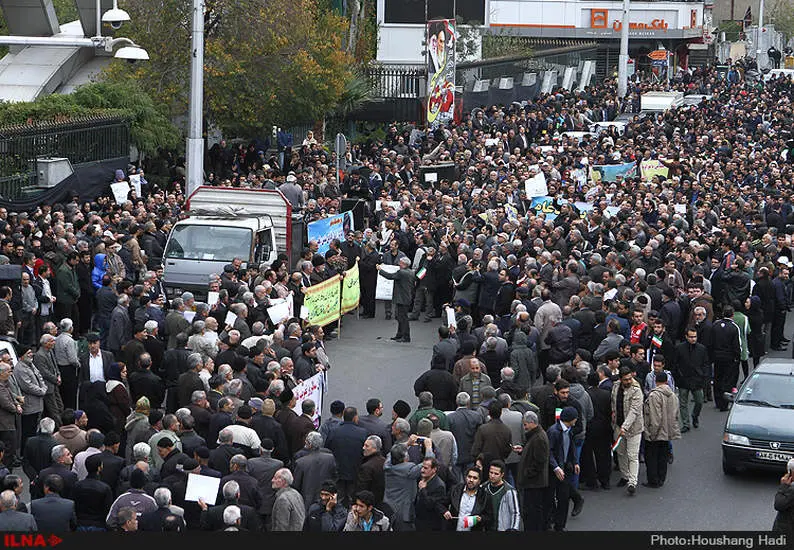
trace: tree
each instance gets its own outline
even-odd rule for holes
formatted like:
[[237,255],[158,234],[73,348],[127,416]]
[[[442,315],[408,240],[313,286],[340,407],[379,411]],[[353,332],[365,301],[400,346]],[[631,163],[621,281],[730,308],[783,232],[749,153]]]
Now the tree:
[[794,37],[794,6],[790,1],[784,0],[778,0],[774,5],[770,11],[770,20],[774,25],[776,30],[784,34],[786,41]]
[[168,149],[177,147],[181,139],[179,132],[171,123],[166,113],[155,105],[150,97],[136,83],[125,83],[121,84],[104,82],[88,84],[80,87],[72,94],[66,95],[57,94],[42,96],[32,102],[0,103],[0,125],[21,125],[33,122],[66,122],[70,120],[98,115],[119,116],[130,120],[131,141],[140,151],[150,155],[156,154],[159,149]]
[[[331,12],[321,0],[205,0],[204,28],[205,34],[205,125],[216,124],[225,134],[252,137],[264,134],[273,124],[287,126],[292,123],[319,120],[342,98],[347,81],[353,77],[353,57],[341,48],[348,29],[345,19]],[[149,62],[131,66],[121,62],[114,63],[106,72],[112,80],[135,79],[158,100],[167,104],[173,116],[186,114],[189,96],[191,0],[126,0],[125,7],[133,21],[124,33],[147,49],[151,58]]]

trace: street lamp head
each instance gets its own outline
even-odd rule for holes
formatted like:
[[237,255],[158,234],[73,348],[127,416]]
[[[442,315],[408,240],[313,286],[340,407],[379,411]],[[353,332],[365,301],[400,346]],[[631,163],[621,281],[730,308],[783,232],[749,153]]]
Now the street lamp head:
[[133,63],[139,60],[149,60],[148,52],[143,48],[136,46],[126,46],[121,48],[120,48],[115,52],[114,57],[120,59],[125,59],[132,63]]

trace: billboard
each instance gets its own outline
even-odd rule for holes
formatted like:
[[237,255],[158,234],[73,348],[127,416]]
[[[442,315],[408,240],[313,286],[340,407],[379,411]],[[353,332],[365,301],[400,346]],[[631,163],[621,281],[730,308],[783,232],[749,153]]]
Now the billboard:
[[439,125],[452,122],[454,115],[455,72],[455,20],[446,19],[427,22],[427,71],[428,79],[426,116],[428,125],[435,130]]

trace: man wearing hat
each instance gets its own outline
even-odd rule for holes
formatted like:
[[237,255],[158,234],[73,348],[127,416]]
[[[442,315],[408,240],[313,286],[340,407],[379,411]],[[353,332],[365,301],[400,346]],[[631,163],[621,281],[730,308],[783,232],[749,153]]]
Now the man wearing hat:
[[92,383],[97,381],[101,381],[105,382],[110,380],[110,367],[115,361],[111,352],[100,349],[100,336],[96,333],[89,333],[87,336],[88,348],[87,353],[80,355],[80,361],[79,380],[81,387],[84,382],[88,381]]
[[344,528],[347,518],[348,510],[337,501],[337,488],[336,484],[333,480],[329,479],[322,483],[319,493],[319,498],[309,506],[306,516],[304,530],[310,532],[340,532]]
[[[552,509],[546,509],[547,525],[553,522],[555,531],[564,531],[567,522],[569,502],[572,488],[572,477],[579,474],[579,466],[576,456],[572,429],[578,419],[577,409],[573,407],[564,407],[561,412],[558,420],[548,430],[550,477],[549,475],[550,489],[556,503]],[[578,515],[583,503],[583,499],[577,502],[574,508],[574,514]]]
[[285,466],[281,460],[276,459],[271,456],[275,446],[273,440],[266,438],[262,438],[259,452],[260,456],[248,460],[247,472],[257,480],[261,503],[260,507],[257,511],[263,519],[264,525],[269,525],[275,496],[275,492],[272,488],[270,481],[277,470]]
[[303,191],[297,183],[297,179],[294,172],[289,172],[284,183],[279,186],[279,191],[288,199],[291,204],[293,209],[298,210],[302,209],[304,205],[304,200]]

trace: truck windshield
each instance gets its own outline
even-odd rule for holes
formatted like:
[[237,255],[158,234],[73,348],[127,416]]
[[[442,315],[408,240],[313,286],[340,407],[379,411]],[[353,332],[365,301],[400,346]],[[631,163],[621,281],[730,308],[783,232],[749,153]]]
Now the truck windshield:
[[174,227],[164,254],[164,258],[177,259],[220,261],[232,261],[236,256],[247,260],[250,256],[252,233],[250,229],[235,227],[223,227],[203,225],[191,225],[187,224]]

